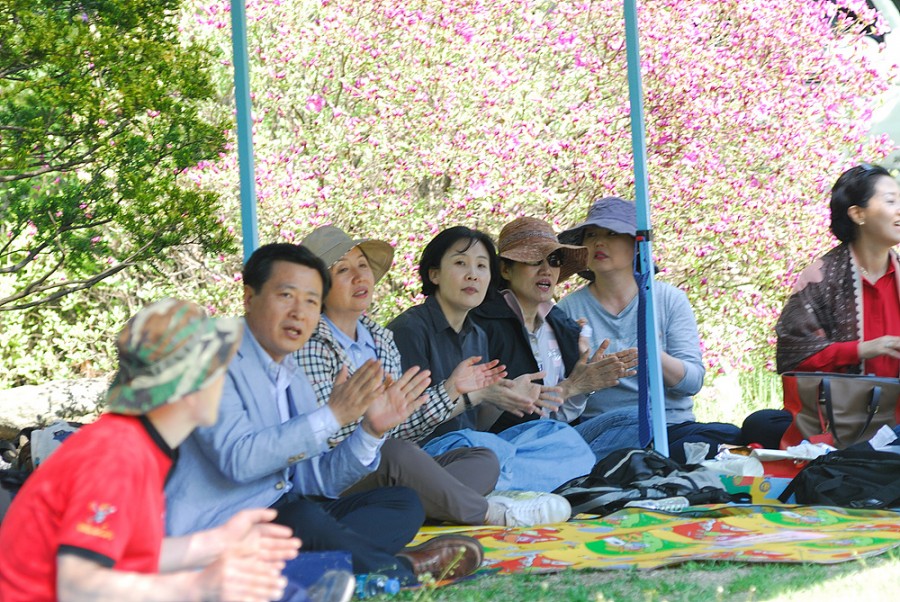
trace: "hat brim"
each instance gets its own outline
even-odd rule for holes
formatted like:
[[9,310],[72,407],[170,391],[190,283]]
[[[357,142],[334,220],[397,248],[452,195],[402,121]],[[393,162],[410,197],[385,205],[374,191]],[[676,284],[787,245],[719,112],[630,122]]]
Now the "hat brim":
[[579,245],[583,244],[583,235],[586,228],[591,226],[599,228],[603,228],[621,234],[626,234],[633,237],[636,237],[636,228],[632,225],[623,220],[615,219],[589,219],[584,222],[562,232],[558,235],[558,239],[562,242],[572,245]]
[[108,412],[130,415],[142,415],[154,409],[175,401],[205,388],[226,371],[240,344],[243,331],[243,321],[237,318],[207,318],[211,323],[211,327],[190,346],[180,365],[184,368],[180,373],[161,379],[159,372],[152,367],[148,373],[133,374],[126,376],[120,368],[106,393],[105,400]]
[[375,283],[379,282],[382,277],[388,272],[393,263],[394,249],[390,244],[384,241],[372,239],[361,239],[354,242],[354,246],[358,246],[366,257],[372,270]]
[[376,283],[387,273],[393,263],[394,249],[387,241],[365,238],[353,239],[341,229],[335,226],[328,225],[317,228],[303,239],[300,244],[306,247],[321,259],[329,270],[353,249],[359,247],[361,252],[365,255],[372,270],[374,279]]
[[587,264],[588,251],[586,247],[559,243],[548,240],[539,240],[530,244],[520,245],[501,253],[499,257],[518,262],[530,262],[541,261],[553,253],[559,251],[563,258],[557,283],[563,282],[576,273],[586,268]]

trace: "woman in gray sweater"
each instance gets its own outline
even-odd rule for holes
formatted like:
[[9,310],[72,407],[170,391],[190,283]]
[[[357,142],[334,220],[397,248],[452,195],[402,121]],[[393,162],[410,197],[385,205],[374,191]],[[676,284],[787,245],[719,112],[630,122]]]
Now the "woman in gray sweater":
[[[587,321],[591,331],[591,346],[594,350],[606,339],[610,340],[609,353],[637,346],[638,308],[638,287],[634,275],[636,220],[635,204],[616,197],[608,197],[594,201],[584,222],[560,234],[559,239],[562,243],[582,245],[588,248],[588,271],[581,273],[590,283],[561,300],[558,307],[572,319]],[[684,462],[684,442],[705,442],[710,444],[709,456],[715,455],[719,443],[740,444],[740,428],[722,423],[697,423],[693,411],[693,397],[702,387],[705,373],[696,321],[686,296],[679,288],[657,281],[654,290],[661,358],[670,451],[672,458]],[[596,427],[580,426],[586,439],[605,429],[605,423],[626,413],[637,423],[637,377],[620,378],[617,385],[594,393],[587,401],[581,423],[590,422]]]

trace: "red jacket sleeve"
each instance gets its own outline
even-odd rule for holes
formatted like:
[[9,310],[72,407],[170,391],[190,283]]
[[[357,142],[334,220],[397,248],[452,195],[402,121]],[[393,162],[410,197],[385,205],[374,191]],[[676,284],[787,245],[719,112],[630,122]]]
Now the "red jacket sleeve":
[[860,360],[858,353],[858,341],[834,342],[833,343],[799,363],[796,368],[797,371],[806,371],[841,372],[846,367],[859,364]]

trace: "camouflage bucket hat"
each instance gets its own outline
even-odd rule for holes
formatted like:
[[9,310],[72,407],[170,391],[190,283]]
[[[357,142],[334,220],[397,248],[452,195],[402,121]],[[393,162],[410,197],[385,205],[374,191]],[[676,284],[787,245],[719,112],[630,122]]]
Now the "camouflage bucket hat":
[[198,304],[169,298],[161,300],[145,307],[130,319],[119,334],[116,344],[120,367],[106,395],[106,402],[109,412],[134,415],[143,414],[204,388],[226,370],[239,345],[242,333],[241,321],[235,318],[211,318]]

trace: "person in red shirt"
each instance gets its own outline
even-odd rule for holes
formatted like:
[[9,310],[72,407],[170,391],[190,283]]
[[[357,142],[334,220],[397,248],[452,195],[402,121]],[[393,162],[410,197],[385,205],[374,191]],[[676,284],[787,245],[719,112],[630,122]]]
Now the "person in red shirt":
[[[839,177],[831,192],[831,231],[841,243],[803,270],[776,325],[777,342],[776,361],[778,373],[791,371],[863,373],[896,378],[900,373],[900,265],[893,247],[900,243],[900,186],[886,169],[862,163],[846,171]],[[749,416],[743,424],[743,437],[749,442],[757,442],[768,448],[777,448],[792,419],[788,412],[781,410],[762,410]]]
[[129,320],[117,338],[119,370],[106,395],[107,413],[68,438],[26,481],[12,503],[0,527],[0,600],[15,602],[90,600],[279,600],[287,584],[281,573],[285,561],[295,557],[300,544],[286,527],[269,523],[277,513],[267,508],[243,511],[219,528],[178,538],[164,538],[164,483],[177,457],[177,447],[197,426],[215,424],[226,369],[241,340],[242,326],[237,319],[213,319],[197,304],[167,298],[147,306]]

